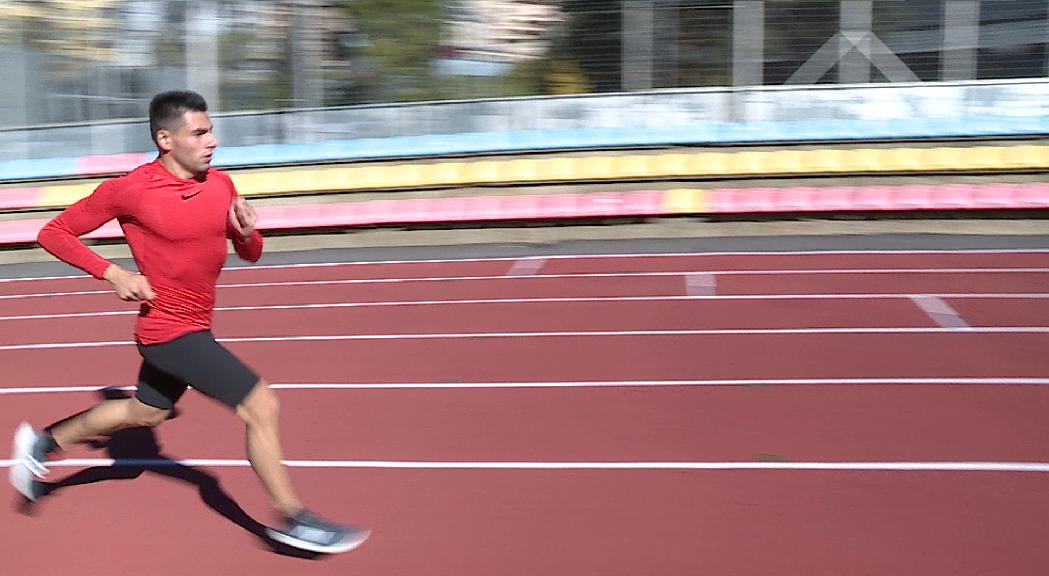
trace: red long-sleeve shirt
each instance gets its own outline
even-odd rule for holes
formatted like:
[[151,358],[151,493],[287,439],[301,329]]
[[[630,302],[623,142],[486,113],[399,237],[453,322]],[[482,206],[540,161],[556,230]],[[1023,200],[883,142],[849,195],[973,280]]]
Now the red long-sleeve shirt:
[[142,305],[135,330],[135,339],[144,344],[167,342],[187,333],[211,328],[217,278],[227,256],[226,238],[231,238],[236,252],[242,259],[254,262],[261,256],[263,240],[256,230],[249,239],[241,239],[229,224],[228,211],[237,193],[229,176],[211,167],[202,181],[182,179],[173,175],[157,160],[139,167],[126,175],[105,181],[89,196],[72,205],[44,226],[38,236],[39,243],[51,254],[99,279],[110,263],[90,250],[78,237],[96,229],[114,218],[118,220],[140,271],[148,280],[156,295],[155,299]]

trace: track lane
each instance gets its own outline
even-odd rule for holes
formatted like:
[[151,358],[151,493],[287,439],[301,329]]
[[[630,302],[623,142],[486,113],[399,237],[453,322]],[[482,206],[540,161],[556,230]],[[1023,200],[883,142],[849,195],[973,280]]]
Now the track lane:
[[[22,551],[52,547],[55,542],[77,542],[67,552],[47,558],[47,566],[61,573],[139,573],[146,557],[153,575],[247,571],[265,574],[308,569],[312,574],[391,573],[528,575],[566,572],[584,576],[705,571],[746,576],[781,572],[785,564],[812,576],[835,576],[860,569],[874,573],[896,572],[902,562],[915,573],[972,576],[1002,572],[1020,576],[1040,575],[1049,555],[1039,543],[1049,536],[1044,520],[1049,504],[1041,475],[984,473],[644,472],[294,470],[294,479],[310,501],[333,517],[360,522],[376,529],[372,539],[353,553],[308,564],[261,550],[256,537],[203,504],[199,486],[190,480],[164,477],[148,472],[136,480],[103,482],[68,488],[42,503],[35,518],[3,512],[0,534],[18,547],[4,546],[0,556],[12,573],[35,573],[42,558]],[[204,493],[219,506],[228,506],[227,497],[257,520],[269,520],[257,483],[247,469],[202,469],[221,483]],[[156,521],[158,500],[163,502],[164,521]],[[206,487],[208,477],[193,476]],[[129,553],[112,554],[114,545]]]
[[834,273],[820,274],[803,273],[775,276],[741,274],[717,278],[718,295],[750,295],[788,293],[840,294],[871,293],[924,294],[931,293],[1033,293],[1044,292],[1049,283],[1049,272],[969,273],[964,274],[948,273],[925,274],[919,273],[887,273],[873,274]]
[[[291,460],[446,461],[487,462],[898,462],[1049,462],[1049,448],[1042,440],[1049,435],[1049,386],[997,385],[804,385],[773,387],[764,386],[517,389],[281,390],[285,457]],[[190,390],[180,404],[180,415],[157,432],[165,448],[177,458],[243,459],[243,425],[227,408]],[[99,393],[4,395],[0,429],[11,430],[31,414],[39,426],[89,407],[100,398]],[[98,457],[87,448],[73,447],[64,454],[69,458]]]
[[[228,346],[273,382],[461,382],[722,379],[743,378],[892,377],[1042,377],[1049,373],[1049,358],[1043,353],[1049,343],[1049,334],[969,333],[963,331],[932,333],[814,334],[703,335],[515,337],[381,340],[231,342]],[[10,367],[5,375],[4,386],[122,385],[132,383],[140,359],[132,344],[85,349],[0,350],[0,364]]]
[[987,325],[991,323],[1000,326],[1024,326],[1039,322],[1049,322],[1049,300],[1042,300],[1038,299],[1018,301],[1014,299],[997,299],[950,298],[945,300],[955,311],[971,325]]
[[1042,267],[1049,266],[1049,252],[1004,252],[1000,253],[940,252],[907,253],[891,252],[828,252],[821,253],[767,253],[690,255],[674,257],[657,256],[627,259],[603,258],[547,259],[541,269],[541,273],[598,273],[614,271],[626,267],[637,272],[654,271],[727,270],[742,269],[765,270],[785,269],[888,268],[924,268],[931,269],[965,267],[980,268]]
[[[543,261],[540,269],[545,273],[565,274],[602,273],[625,271],[644,272],[677,271],[681,272],[749,269],[760,270],[801,268],[824,269],[860,267],[865,268],[956,268],[960,267],[1009,268],[1049,267],[1049,251],[950,252],[946,251],[911,252],[872,251],[802,253],[792,252],[770,253],[720,253],[700,254],[569,256],[423,261],[331,263],[269,266],[265,265],[231,266],[222,271],[220,282],[227,283],[350,278],[399,278],[447,276],[503,275],[510,271],[515,263],[524,260]],[[32,291],[41,285],[58,292],[88,289],[103,283],[84,275],[0,280],[0,295]]]
[[[468,333],[473,332],[604,331],[658,329],[786,328],[871,326],[884,327],[930,327],[936,325],[909,300],[878,300],[718,301],[714,300],[595,302],[547,302],[500,304],[466,304],[458,306],[418,306],[355,308],[324,308],[218,311],[215,316],[216,332],[225,337],[281,336],[332,334]],[[0,345],[55,342],[125,340],[130,338],[136,315],[4,320],[0,324]]]
[[[378,537],[354,554],[311,565],[311,572],[521,573],[634,574],[654,570],[683,573],[702,566],[717,573],[766,574],[782,571],[784,557],[806,574],[841,574],[862,566],[893,572],[904,558],[908,567],[927,574],[1032,573],[1048,559],[1037,544],[1047,535],[1042,475],[1013,473],[581,472],[294,470],[301,491],[316,497],[325,513],[375,526]],[[807,450],[840,451],[845,459],[865,452],[901,454],[1011,455],[1045,460],[1037,439],[1045,437],[1043,387],[940,387],[684,389],[577,391],[430,391],[356,392],[281,391],[292,450],[354,457],[352,438],[369,440],[376,454],[397,448],[423,455],[452,447],[453,453],[526,454],[554,448],[569,456],[596,449],[611,457],[652,450],[702,455],[702,439],[734,433],[713,450],[790,458]],[[819,375],[1036,376],[1047,374],[1045,335],[955,333],[930,335],[676,336],[399,341],[234,343],[230,345],[274,381],[445,381],[603,379]],[[5,516],[0,533],[12,529],[21,543],[78,542],[68,568],[141,569],[141,557],[109,554],[113,537],[175,574],[218,569],[301,570],[302,562],[258,551],[254,538],[201,504],[196,485],[146,476],[130,483],[106,482],[66,490],[35,519]],[[138,363],[132,346],[87,350],[0,352],[0,362],[11,367],[4,386],[21,381],[85,383],[84,377],[130,382]],[[198,456],[193,447],[235,449],[237,420],[199,399],[161,433],[164,451],[182,456]],[[266,519],[260,492],[248,470],[211,469],[251,514]],[[167,523],[147,533],[127,529],[138,518],[151,518],[159,493],[164,497]],[[89,398],[88,394],[3,397],[28,406],[50,396],[44,411],[60,407],[53,398]],[[158,531],[180,545],[162,548],[155,543]],[[195,435],[209,432],[224,439],[213,443]],[[339,410],[332,418],[317,419],[319,410]],[[798,555],[815,542],[820,553]],[[409,408],[404,418],[389,418],[399,408]],[[97,512],[120,509],[111,519]],[[360,404],[343,405],[347,395]]]
[[[217,306],[256,306],[298,303],[415,301],[527,298],[588,298],[689,295],[689,282],[686,274],[665,276],[572,277],[497,277],[485,280],[444,279],[436,281],[410,281],[304,285],[284,284],[233,286],[220,287],[217,293]],[[1044,294],[1049,283],[1049,273],[1001,272],[997,273],[935,274],[853,274],[815,274],[761,275],[741,274],[716,278],[710,289],[713,294],[730,296],[791,294],[795,295],[882,294]],[[91,294],[65,294],[49,295],[45,292],[18,293],[0,297],[0,316],[123,310],[134,310],[134,306],[119,302],[111,292],[99,290]]]

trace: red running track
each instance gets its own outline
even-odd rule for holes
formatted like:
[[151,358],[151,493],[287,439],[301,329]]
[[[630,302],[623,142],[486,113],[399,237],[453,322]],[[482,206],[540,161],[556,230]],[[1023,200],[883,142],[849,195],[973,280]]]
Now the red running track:
[[[156,431],[121,432],[105,447],[80,447],[65,456],[90,461],[53,470],[59,487],[28,513],[17,505],[2,512],[0,562],[10,574],[230,573],[511,574],[801,573],[811,575],[918,573],[926,575],[1042,574],[1047,561],[1049,438],[1049,294],[1049,252],[741,254],[546,259],[538,263],[497,260],[228,269],[222,291],[217,315],[215,333],[281,389],[286,455],[292,461],[336,466],[291,468],[300,492],[324,514],[373,527],[375,536],[356,552],[312,561],[273,552],[255,535],[270,518],[262,492],[242,460],[242,428],[226,409],[191,393],[180,404],[180,416]],[[6,369],[0,393],[0,429],[11,430],[23,418],[41,425],[89,405],[98,396],[86,387],[132,384],[138,361],[129,336],[135,312],[108,294],[30,295],[101,290],[97,281],[78,278],[0,282],[0,361]],[[911,298],[934,293],[971,328],[944,328]],[[190,465],[139,470],[104,465],[108,457],[188,460]],[[1000,471],[947,470],[943,464],[999,463]],[[689,274],[703,274],[702,294],[690,293]],[[109,316],[55,318],[55,314],[122,312]],[[801,469],[810,463],[833,463],[836,469]],[[879,464],[880,470],[859,470],[858,462]],[[377,282],[289,285],[344,280]],[[901,461],[923,470],[899,470]]]

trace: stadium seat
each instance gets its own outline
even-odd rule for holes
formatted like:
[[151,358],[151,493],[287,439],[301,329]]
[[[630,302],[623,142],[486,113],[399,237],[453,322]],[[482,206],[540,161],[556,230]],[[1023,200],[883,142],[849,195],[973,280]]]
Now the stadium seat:
[[839,170],[842,160],[842,150],[836,149],[818,149],[803,152],[799,159],[800,164],[799,169],[804,173],[824,173],[835,172]]
[[538,160],[535,167],[536,181],[564,181],[574,179],[576,167],[582,159],[580,158],[549,158]]
[[98,184],[96,183],[87,183],[83,184],[75,184],[52,186],[41,188],[41,194],[38,196],[39,200],[39,207],[58,207],[70,205],[81,199],[90,195]]
[[701,189],[673,189],[665,191],[663,200],[664,212],[672,214],[705,213],[708,211],[706,191]]
[[575,177],[582,180],[602,180],[609,179],[613,171],[613,164],[614,158],[609,155],[601,155],[578,158],[575,164]]
[[686,169],[687,175],[698,176],[720,176],[729,174],[729,168],[727,165],[727,160],[730,155],[725,153],[708,153],[693,154],[688,156]]
[[663,176],[660,174],[656,174],[651,171],[649,160],[649,156],[636,154],[622,156],[616,157],[612,165],[610,176],[615,179],[632,179],[656,177]]
[[874,148],[859,148],[857,149],[842,150],[841,159],[836,172],[843,173],[868,173],[884,171],[885,169],[882,163],[882,150]]
[[649,157],[649,166],[653,173],[657,173],[663,176],[669,177],[678,176],[686,176],[690,174],[689,169],[689,155],[685,154],[664,154]]
[[518,159],[509,161],[503,165],[502,170],[504,181],[511,182],[530,182],[536,180],[536,161],[533,159]]
[[494,161],[478,161],[465,163],[461,174],[463,182],[471,184],[478,183],[488,183],[497,182],[501,180],[500,167],[500,162]]
[[442,162],[438,163],[421,165],[420,172],[420,179],[426,183],[432,185],[452,185],[461,183],[461,174],[463,167],[463,163],[459,162]]
[[744,176],[765,174],[768,156],[768,152],[750,151],[727,154],[725,161],[725,168],[727,173],[731,174]]
[[925,170],[950,171],[957,171],[965,168],[960,152],[961,148],[945,147],[938,147],[936,148],[928,148],[922,150],[923,167]]

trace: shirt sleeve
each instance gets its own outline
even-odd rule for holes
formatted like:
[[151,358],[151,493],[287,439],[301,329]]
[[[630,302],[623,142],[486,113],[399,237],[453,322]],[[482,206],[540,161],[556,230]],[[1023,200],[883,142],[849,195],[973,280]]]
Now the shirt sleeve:
[[[241,259],[250,262],[257,262],[261,257],[263,249],[263,239],[257,228],[253,230],[252,234],[246,238],[241,237],[239,233],[235,230],[227,217],[227,237],[231,239],[236,253]],[[226,180],[231,192],[231,201],[239,197],[231,178],[227,177]]]
[[125,215],[126,211],[124,204],[126,196],[122,188],[112,179],[101,184],[91,195],[76,202],[43,226],[38,235],[37,240],[42,247],[57,258],[86,272],[96,278],[101,279],[110,262],[88,248],[79,237],[95,230],[112,219]]
[[234,249],[238,256],[245,261],[256,262],[261,258],[263,247],[263,239],[258,230],[253,230],[252,235],[246,239],[240,237],[236,232],[231,230],[231,233]]

